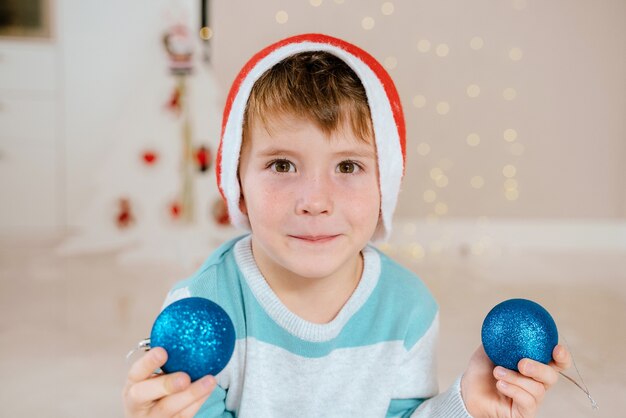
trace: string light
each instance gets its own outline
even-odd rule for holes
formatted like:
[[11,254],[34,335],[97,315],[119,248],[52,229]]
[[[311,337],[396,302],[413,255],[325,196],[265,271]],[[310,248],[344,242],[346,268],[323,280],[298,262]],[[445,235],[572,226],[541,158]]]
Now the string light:
[[484,41],[482,37],[476,36],[477,37],[473,37],[470,41],[470,48],[474,50],[478,50],[482,49],[484,45]]
[[372,30],[375,25],[375,20],[371,17],[364,17],[361,22],[361,25],[364,30]]
[[476,189],[479,189],[483,187],[485,182],[483,177],[476,175],[478,176],[473,176],[470,181],[471,186]]
[[425,143],[420,143],[419,145],[418,143],[417,150],[418,154],[422,156],[425,156],[429,154],[431,149],[429,144]]
[[447,186],[448,184],[448,177],[444,175],[441,176],[435,180],[435,183],[438,187],[443,188]]
[[437,56],[442,57],[446,57],[449,53],[449,48],[447,44],[443,43],[438,45],[437,46],[435,51]]
[[413,259],[418,260],[422,260],[425,256],[425,251],[423,247],[420,244],[416,243],[412,243],[411,245],[410,243],[408,250],[409,254]]
[[424,191],[423,196],[424,201],[427,203],[432,203],[436,200],[437,196],[435,191],[429,189],[429,190]]
[[426,98],[422,95],[417,95],[413,97],[412,102],[413,106],[417,108],[422,108],[425,106],[426,102]]
[[510,164],[504,167],[502,171],[503,175],[508,178],[511,178],[515,176],[517,171],[515,166],[514,166]]
[[505,191],[505,195],[506,199],[510,201],[514,201],[518,199],[519,195],[519,193],[517,189],[510,189]]
[[446,115],[450,110],[450,106],[448,102],[442,101],[437,103],[436,108],[437,113],[441,115]]
[[381,5],[381,11],[383,15],[390,15],[394,12],[395,8],[392,2],[386,2]]
[[417,48],[419,52],[425,53],[429,52],[431,48],[431,42],[425,39],[421,39],[417,44]]
[[513,178],[507,178],[504,183],[504,186],[506,190],[512,190],[517,189],[518,185],[517,180],[516,180]]
[[471,98],[474,98],[479,96],[480,94],[480,88],[479,86],[475,84],[472,84],[468,86],[466,91],[468,96]]
[[314,7],[318,7],[322,4],[322,0],[310,0],[310,4]]
[[522,58],[523,54],[521,49],[519,48],[512,48],[509,52],[509,58],[514,61],[520,61]]
[[517,95],[517,93],[515,89],[513,88],[506,88],[503,92],[503,96],[505,100],[510,101],[515,99]]
[[506,129],[503,134],[504,139],[508,142],[512,142],[516,140],[517,136],[517,132],[513,129]]
[[397,58],[393,56],[388,56],[390,57],[385,58],[384,63],[385,68],[389,69],[390,70],[395,69],[397,66],[398,62]]
[[203,40],[209,40],[211,39],[213,35],[213,31],[210,27],[206,26],[200,29],[200,38]]
[[441,168],[437,167],[434,168],[430,170],[430,175],[431,179],[435,180],[435,181],[443,176],[443,172]]
[[441,202],[436,203],[436,204],[434,209],[436,214],[442,216],[440,215],[445,215],[448,211],[448,207],[445,203]]
[[479,145],[480,143],[480,137],[479,135],[475,133],[472,133],[467,136],[466,141],[468,145],[474,147]]
[[281,10],[276,13],[275,18],[277,23],[282,24],[286,23],[288,20],[288,14],[286,11],[282,10]]

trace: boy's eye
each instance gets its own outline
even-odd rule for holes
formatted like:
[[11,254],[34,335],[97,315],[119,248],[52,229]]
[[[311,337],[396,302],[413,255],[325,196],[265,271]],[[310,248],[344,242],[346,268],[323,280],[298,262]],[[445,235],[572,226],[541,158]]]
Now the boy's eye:
[[276,160],[271,163],[270,166],[275,172],[284,173],[291,172],[295,172],[295,168],[291,162],[287,160]]
[[341,173],[348,174],[352,174],[360,168],[357,164],[351,161],[342,161],[337,167],[337,171]]

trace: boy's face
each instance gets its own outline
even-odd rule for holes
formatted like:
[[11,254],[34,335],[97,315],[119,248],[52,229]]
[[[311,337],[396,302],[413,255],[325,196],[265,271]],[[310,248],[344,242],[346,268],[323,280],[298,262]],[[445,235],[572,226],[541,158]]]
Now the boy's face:
[[339,274],[357,263],[360,253],[372,236],[379,220],[380,199],[376,151],[373,138],[367,142],[357,139],[349,127],[340,129],[329,136],[308,120],[291,116],[275,117],[270,134],[260,122],[252,122],[241,154],[239,172],[242,195],[240,203],[242,211],[248,215],[251,226],[255,258],[260,258],[269,263],[274,271],[286,270],[300,277],[319,278]]

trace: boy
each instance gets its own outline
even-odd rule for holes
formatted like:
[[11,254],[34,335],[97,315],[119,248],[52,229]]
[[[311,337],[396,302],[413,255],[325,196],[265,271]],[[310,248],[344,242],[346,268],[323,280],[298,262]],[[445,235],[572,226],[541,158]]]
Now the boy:
[[253,57],[235,80],[226,104],[222,139],[218,153],[218,182],[234,225],[251,229],[252,234],[223,244],[191,278],[180,283],[171,291],[165,304],[190,296],[206,297],[221,305],[234,321],[237,340],[232,360],[216,378],[208,376],[191,384],[184,373],[152,376],[152,371],[165,363],[167,355],[161,347],[152,350],[132,366],[124,393],[127,417],[167,416],[332,417],[438,416],[443,417],[533,417],[548,387],[556,382],[559,370],[569,366],[569,353],[561,345],[554,349],[555,362],[548,366],[524,358],[519,373],[493,366],[479,346],[466,371],[447,391],[438,395],[434,356],[438,330],[438,307],[421,280],[367,244],[388,236],[404,166],[405,144],[404,121],[397,92],[387,73],[371,56],[351,44],[323,35],[301,35],[274,44]]

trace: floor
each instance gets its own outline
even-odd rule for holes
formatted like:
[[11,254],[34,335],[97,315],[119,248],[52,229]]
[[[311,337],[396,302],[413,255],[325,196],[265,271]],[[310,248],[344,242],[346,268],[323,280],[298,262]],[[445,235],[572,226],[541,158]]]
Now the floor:
[[[146,337],[166,292],[172,283],[188,274],[190,270],[170,265],[118,265],[115,252],[62,258],[53,251],[59,239],[5,238],[0,239],[0,415],[9,417],[122,417],[120,395],[128,366],[124,355],[141,339]],[[504,299],[519,297],[533,299],[547,308],[556,320],[561,336],[567,340],[583,378],[601,409],[593,412],[586,395],[564,378],[552,389],[538,417],[620,417],[626,409],[626,366],[624,358],[626,343],[626,254],[532,253],[486,257],[458,254],[429,254],[419,261],[389,249],[393,256],[418,273],[428,284],[440,303],[442,324],[440,355],[440,384],[444,389],[464,368],[471,354],[479,343],[482,320],[491,307]],[[573,369],[568,373],[580,380]]]

